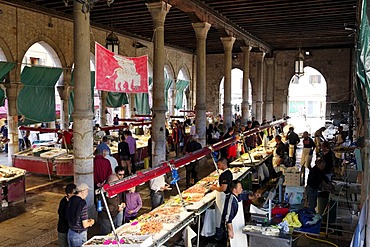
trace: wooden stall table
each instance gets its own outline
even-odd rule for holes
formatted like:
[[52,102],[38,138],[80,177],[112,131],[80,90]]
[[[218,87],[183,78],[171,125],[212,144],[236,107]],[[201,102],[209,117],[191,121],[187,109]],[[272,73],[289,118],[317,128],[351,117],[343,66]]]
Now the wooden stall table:
[[[3,199],[6,199],[8,203],[18,200],[23,197],[25,203],[26,201],[26,191],[25,184],[26,172],[25,170],[13,167],[8,167],[0,165],[0,208],[2,211],[2,203]],[[2,193],[6,192],[6,194]]]

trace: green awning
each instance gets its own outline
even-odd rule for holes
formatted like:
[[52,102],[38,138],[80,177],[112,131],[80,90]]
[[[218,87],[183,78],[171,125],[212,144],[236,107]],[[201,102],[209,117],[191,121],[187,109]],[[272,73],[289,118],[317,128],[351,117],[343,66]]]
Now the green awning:
[[5,100],[6,96],[5,98],[5,93],[3,89],[0,88],[0,106],[4,106],[5,104]]
[[5,62],[0,62],[0,83],[3,82],[3,81],[9,72],[15,67],[15,63]]
[[358,102],[359,102],[362,118],[365,119],[365,111],[367,106],[370,99],[370,46],[369,48],[370,42],[370,32],[369,19],[367,13],[367,1],[362,1],[362,10],[360,27],[358,39],[357,50],[357,72],[358,78],[357,83],[355,86],[355,94]]
[[189,83],[189,81],[182,80],[178,80],[178,82],[176,84],[176,94],[175,105],[176,109],[181,109],[183,106],[183,97],[185,88],[188,87]]
[[55,85],[63,71],[62,68],[40,67],[35,66],[31,67],[25,67],[21,74],[21,82],[23,87],[19,93],[17,100],[18,114],[25,116],[25,121],[21,124],[31,124],[38,123],[55,121],[56,117],[55,110]]
[[123,105],[128,104],[127,94],[126,93],[112,92],[108,92],[106,100],[106,106],[109,107],[114,108],[118,108],[122,106]]
[[[135,104],[136,112],[141,115],[146,115],[150,114],[149,96],[148,93],[138,93],[136,94],[135,95]],[[151,77],[149,77],[149,87],[153,82],[153,78]]]

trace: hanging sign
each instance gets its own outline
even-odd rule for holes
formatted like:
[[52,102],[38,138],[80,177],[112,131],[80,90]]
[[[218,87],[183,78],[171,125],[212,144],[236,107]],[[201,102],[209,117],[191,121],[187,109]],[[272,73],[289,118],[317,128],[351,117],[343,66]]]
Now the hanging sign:
[[96,80],[96,89],[98,90],[114,92],[135,93],[148,93],[148,56],[134,57],[127,57],[116,54],[108,50],[100,44],[95,43],[95,54],[96,74],[95,72]]

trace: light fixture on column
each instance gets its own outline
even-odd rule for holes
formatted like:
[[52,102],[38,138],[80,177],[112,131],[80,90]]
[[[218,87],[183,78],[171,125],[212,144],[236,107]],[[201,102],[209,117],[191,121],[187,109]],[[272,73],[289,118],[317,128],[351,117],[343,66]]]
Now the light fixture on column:
[[303,76],[304,72],[304,55],[300,48],[299,47],[299,52],[297,56],[294,64],[295,74],[295,75],[299,77]]
[[106,48],[114,53],[118,54],[119,48],[119,43],[120,43],[118,38],[116,34],[115,34],[112,30],[106,38]]

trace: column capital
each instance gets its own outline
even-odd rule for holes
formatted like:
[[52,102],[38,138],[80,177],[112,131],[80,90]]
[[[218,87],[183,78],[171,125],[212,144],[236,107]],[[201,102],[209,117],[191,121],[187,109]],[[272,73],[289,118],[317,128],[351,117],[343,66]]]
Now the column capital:
[[155,27],[162,26],[164,25],[165,20],[166,16],[169,11],[171,7],[171,5],[163,1],[158,1],[160,2],[156,2],[148,3],[146,4],[149,11],[150,11],[153,21]]
[[223,44],[224,50],[227,51],[231,51],[234,43],[236,39],[237,38],[233,37],[227,36],[229,37],[222,37],[220,38]]
[[254,53],[256,55],[256,57],[261,59],[261,61],[263,61],[265,57],[266,53],[264,52],[258,52]]
[[205,39],[207,36],[207,34],[211,26],[212,25],[206,22],[198,22],[196,23],[192,23],[193,28],[196,34],[197,39]]
[[250,52],[253,47],[249,45],[244,45],[246,46],[242,46],[240,47],[243,52],[243,53]]
[[11,99],[15,98],[16,99],[19,93],[23,87],[23,85],[24,84],[16,82],[18,83],[9,83],[3,84],[6,90],[6,94],[7,98]]
[[274,57],[266,57],[265,60],[267,65],[273,65],[274,63]]

